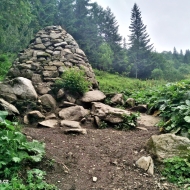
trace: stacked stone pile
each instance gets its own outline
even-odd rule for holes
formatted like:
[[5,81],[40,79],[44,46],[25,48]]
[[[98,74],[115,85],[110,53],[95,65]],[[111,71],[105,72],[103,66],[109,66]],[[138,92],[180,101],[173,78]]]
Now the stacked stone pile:
[[10,70],[8,75],[9,79],[17,77],[23,77],[31,80],[33,85],[35,88],[38,94],[44,94],[48,93],[51,89],[51,85],[55,82],[55,80],[59,78],[64,71],[66,67],[76,67],[84,70],[86,75],[87,80],[91,82],[93,88],[99,88],[93,71],[84,52],[80,49],[77,43],[70,34],[69,34],[63,29],[59,26],[48,26],[38,32],[35,39],[31,41],[31,43],[26,50],[20,53],[18,57],[13,64],[12,68]]

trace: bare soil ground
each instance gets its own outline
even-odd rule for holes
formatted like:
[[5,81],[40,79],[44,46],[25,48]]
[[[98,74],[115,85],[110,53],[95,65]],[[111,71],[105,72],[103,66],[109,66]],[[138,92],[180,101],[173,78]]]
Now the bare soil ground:
[[[163,179],[157,167],[155,167],[155,175],[151,176],[144,171],[135,167],[135,162],[142,156],[149,156],[144,147],[147,140],[154,134],[159,134],[158,128],[154,127],[153,117],[144,115],[139,124],[140,127],[146,127],[147,130],[142,130],[138,129],[127,131],[119,131],[111,128],[103,129],[98,129],[87,124],[82,127],[87,128],[87,134],[83,135],[71,134],[67,135],[62,132],[60,128],[56,128],[52,129],[48,128],[42,128],[26,127],[23,132],[32,139],[36,139],[40,141],[45,142],[46,146],[47,159],[44,159],[44,163],[39,166],[47,171],[47,181],[56,185],[61,190],[131,190],[135,189],[144,190],[164,189],[169,190],[179,189]],[[52,159],[56,160],[53,163]]]

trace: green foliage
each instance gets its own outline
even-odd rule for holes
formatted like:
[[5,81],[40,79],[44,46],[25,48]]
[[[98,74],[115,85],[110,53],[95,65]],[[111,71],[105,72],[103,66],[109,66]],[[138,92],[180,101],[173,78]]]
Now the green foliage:
[[190,111],[190,81],[186,80],[184,81],[173,83],[169,83],[163,86],[158,87],[149,89],[150,90],[146,89],[145,91],[137,91],[130,95],[131,97],[135,98],[136,101],[140,103],[144,103],[148,104],[149,110],[149,112],[153,112],[154,110],[158,110],[160,111],[160,115],[163,119],[159,125],[165,132],[170,132],[184,136],[189,137],[190,139],[190,124],[189,126],[190,120],[189,121]]
[[156,80],[148,80],[144,81],[137,79],[131,79],[115,73],[116,74],[112,74],[104,71],[101,71],[94,69],[95,74],[98,81],[100,90],[106,93],[115,93],[122,92],[127,96],[129,96],[134,91],[136,92],[134,93],[139,93],[142,91],[152,87],[156,87],[162,84],[165,84],[165,81],[161,80],[160,81]]
[[28,142],[25,135],[18,131],[18,127],[15,127],[15,123],[5,119],[9,112],[4,111],[0,111],[0,168],[0,179],[6,179],[6,183],[0,183],[0,189],[10,190],[15,189],[23,190],[38,189],[56,189],[55,187],[44,182],[44,177],[45,173],[41,170],[35,169],[27,171],[27,178],[25,179],[20,176],[22,171],[24,173],[24,165],[29,162],[32,163],[36,163],[41,161],[44,154],[45,154],[44,143],[41,143],[35,140]]
[[108,127],[108,125],[105,121],[101,121],[99,128],[102,129],[104,129]]
[[70,93],[74,95],[77,94],[82,95],[89,90],[88,89],[88,88],[90,84],[87,80],[86,78],[85,80],[85,75],[84,71],[78,69],[72,68],[70,68],[65,71],[62,76],[62,79],[56,81],[56,86],[64,89],[69,91]]
[[122,118],[123,120],[124,121],[114,126],[114,128],[118,129],[119,130],[125,130],[123,131],[128,130],[135,129],[135,128],[137,124],[137,118],[139,117],[139,113],[130,113],[130,115],[123,114]]
[[0,81],[2,81],[5,77],[8,71],[11,66],[12,65],[10,60],[9,59],[7,55],[3,54],[1,54],[0,57]]
[[103,70],[110,70],[110,69],[112,66],[113,57],[113,53],[110,47],[107,43],[102,43],[99,48],[98,53],[98,61],[100,65],[99,64],[99,68],[101,68]]
[[177,157],[172,157],[174,158],[171,158],[164,160],[164,168],[162,172],[163,175],[167,177],[167,178],[170,182],[175,183],[179,185],[188,184],[190,183],[190,159],[186,159]]
[[151,78],[158,80],[163,78],[163,71],[160,69],[157,68],[155,69],[151,72]]
[[45,190],[43,189],[50,190],[57,190],[56,186],[49,184],[48,184],[44,181],[46,173],[44,171],[37,169],[34,169],[27,171],[27,175],[25,179],[26,180],[22,180],[19,176],[14,175],[16,176],[12,177],[10,181],[7,182],[9,183],[1,183],[0,185],[0,189],[3,190],[17,190],[15,189],[22,190],[32,190],[30,189],[39,190]]
[[146,78],[150,76],[150,72],[151,68],[148,68],[151,66],[150,61],[150,52],[153,48],[153,45],[148,43],[150,42],[149,36],[146,31],[146,26],[143,24],[140,10],[136,3],[135,3],[132,9],[131,16],[131,23],[129,27],[131,34],[129,37],[129,41],[130,41],[129,45],[130,45],[129,49],[129,53],[130,63],[132,67],[131,73],[131,77],[132,76],[136,78]]
[[30,0],[12,0],[8,1],[4,0],[0,0],[0,13],[1,11],[0,20],[0,52],[18,52],[21,48],[26,47],[33,33],[33,29],[28,27],[30,23],[32,18],[31,9],[31,5],[29,1]]

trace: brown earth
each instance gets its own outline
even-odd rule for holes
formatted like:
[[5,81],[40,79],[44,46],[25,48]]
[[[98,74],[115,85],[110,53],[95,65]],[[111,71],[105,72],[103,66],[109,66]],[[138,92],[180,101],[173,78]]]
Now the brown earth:
[[26,127],[23,132],[30,138],[45,142],[46,146],[47,159],[39,166],[46,170],[47,174],[46,180],[50,183],[54,184],[61,190],[131,190],[135,189],[144,190],[164,189],[169,190],[179,189],[163,179],[157,166],[155,166],[155,174],[153,176],[140,169],[135,166],[135,162],[142,156],[149,156],[144,147],[146,141],[154,134],[159,134],[158,129],[154,125],[156,121],[154,117],[144,115],[139,122],[138,127],[146,127],[147,130],[138,129],[126,131],[119,131],[111,128],[103,129],[98,129],[93,126],[88,125],[88,123],[82,127],[87,128],[87,134],[85,135],[69,134],[67,135],[62,132],[60,128],[51,129],[49,128],[42,128]]

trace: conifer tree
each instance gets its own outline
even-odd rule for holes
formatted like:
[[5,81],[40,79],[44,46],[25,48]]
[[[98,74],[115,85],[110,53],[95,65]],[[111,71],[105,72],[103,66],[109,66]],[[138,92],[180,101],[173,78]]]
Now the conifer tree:
[[149,44],[150,40],[149,36],[146,31],[146,25],[144,25],[142,19],[140,10],[136,3],[135,3],[132,9],[131,16],[131,23],[129,27],[131,34],[129,37],[129,55],[130,61],[132,68],[131,72],[131,76],[138,78],[146,78],[151,72],[148,67],[149,67],[150,63],[150,53],[153,48],[153,44]]

